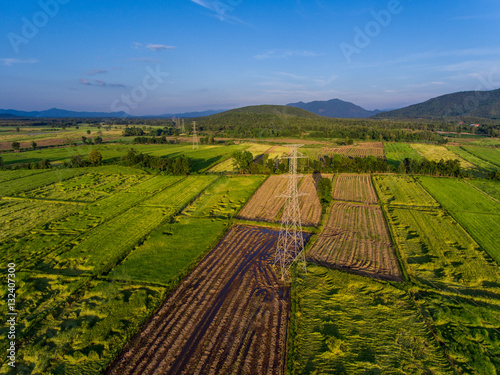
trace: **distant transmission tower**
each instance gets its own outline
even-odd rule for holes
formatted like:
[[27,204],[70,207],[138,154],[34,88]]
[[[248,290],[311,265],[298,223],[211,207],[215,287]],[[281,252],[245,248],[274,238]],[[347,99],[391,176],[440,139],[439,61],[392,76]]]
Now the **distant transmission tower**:
[[275,263],[280,266],[282,280],[284,280],[292,264],[296,261],[301,262],[306,272],[306,266],[304,250],[304,241],[302,232],[300,212],[299,197],[306,194],[299,193],[297,186],[298,182],[303,176],[297,174],[298,158],[305,158],[304,155],[298,152],[298,148],[303,145],[290,145],[291,152],[287,158],[289,159],[289,169],[287,189],[286,193],[281,196],[287,198],[282,216],[281,227],[275,255]]
[[193,150],[199,148],[199,142],[197,134],[196,125],[196,121],[194,121],[192,122],[193,126],[193,147],[192,145]]
[[181,122],[181,133],[184,134],[185,134],[185,126],[184,119],[182,119]]

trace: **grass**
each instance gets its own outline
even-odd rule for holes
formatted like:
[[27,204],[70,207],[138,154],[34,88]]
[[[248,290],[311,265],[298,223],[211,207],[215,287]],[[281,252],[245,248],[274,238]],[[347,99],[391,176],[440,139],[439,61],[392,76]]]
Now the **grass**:
[[443,353],[410,299],[404,292],[389,284],[308,264],[308,272],[297,275],[294,303],[292,352],[289,358],[289,369],[291,374],[425,374],[452,374],[453,372]]
[[374,185],[380,198],[382,203],[394,205],[411,206],[438,207],[439,205],[429,193],[418,183],[414,177],[409,176],[387,175],[381,175],[377,176],[373,176]]
[[500,201],[500,182],[498,181],[487,180],[479,179],[475,179],[468,181],[468,183],[479,189],[498,201]]
[[227,226],[227,222],[219,220],[198,218],[181,217],[174,223],[167,223],[155,230],[143,244],[138,247],[119,265],[112,270],[110,277],[114,279],[133,281],[153,282],[167,285],[178,283],[178,276],[211,248]]
[[424,187],[448,210],[452,212],[485,213],[500,214],[500,204],[487,195],[482,193],[463,180],[447,178],[442,178],[420,177],[419,179]]
[[402,143],[384,142],[384,147],[388,163],[394,167],[397,168],[401,162],[403,162],[405,158],[411,158],[409,159],[419,160],[422,158],[420,154],[407,143]]
[[23,177],[2,182],[0,186],[0,196],[9,196],[21,193],[22,192],[35,189],[44,186],[48,185],[68,179],[87,172],[84,168],[74,168],[76,169],[47,170],[43,173],[36,174],[33,176],[29,174]]
[[136,145],[110,144],[104,144],[100,145],[84,145],[42,149],[33,151],[13,152],[3,153],[2,155],[5,165],[10,166],[20,163],[27,163],[36,162],[47,159],[55,165],[61,164],[65,161],[69,161],[72,156],[80,155],[85,158],[94,149],[98,150],[102,155],[102,159],[103,163],[107,163],[119,161],[121,156],[125,156],[129,149],[133,148],[139,152],[160,157],[175,157],[184,155],[192,159],[191,166],[192,172],[199,172],[205,170],[229,157],[234,151],[245,149],[247,146],[239,145],[230,146],[220,145],[200,145],[198,150],[193,150],[191,145],[182,144]]
[[238,176],[234,177],[220,177],[217,181],[204,191],[200,197],[188,209],[184,211],[185,214],[192,217],[229,218],[235,215],[243,206],[265,179],[264,176]]
[[483,147],[477,146],[463,146],[463,149],[477,157],[496,166],[497,170],[500,166],[500,149],[496,148]]
[[488,254],[500,264],[500,243],[498,240],[498,233],[500,233],[500,202],[494,200],[489,196],[463,181],[455,179],[442,178],[442,179],[423,177],[421,179],[423,185],[452,215],[482,247]]
[[482,159],[467,151],[463,147],[453,146],[446,147],[451,151],[458,155],[462,158],[475,165],[478,167],[473,173],[475,176],[482,177],[486,177],[486,172],[496,171],[497,167],[489,162]]
[[433,326],[433,330],[440,340],[447,354],[458,369],[456,373],[467,374],[497,375],[500,367],[500,301],[491,299],[479,301],[461,296],[447,295],[430,291],[421,291],[415,294],[415,300],[423,313]]
[[104,281],[96,281],[91,284],[90,288],[80,294],[63,308],[49,315],[31,336],[29,342],[18,348],[16,359],[17,367],[13,370],[5,364],[0,368],[0,374],[28,374],[33,373],[79,375],[103,373],[108,364],[119,352],[123,346],[162,300],[165,291],[161,288]]
[[489,285],[500,285],[500,275],[498,268],[480,248],[474,240],[452,217],[441,210],[414,210],[395,208],[389,208],[387,212],[389,221],[405,267],[412,280],[421,284],[450,291],[459,291],[464,294],[485,295],[489,292],[500,295],[500,289],[496,286],[489,289]]
[[412,148],[413,148],[421,155],[427,159],[433,161],[440,161],[442,158],[444,161],[458,159],[460,163],[462,169],[472,171],[477,169],[477,167],[468,161],[462,158],[458,155],[447,149],[446,147],[442,146],[427,144],[411,144]]

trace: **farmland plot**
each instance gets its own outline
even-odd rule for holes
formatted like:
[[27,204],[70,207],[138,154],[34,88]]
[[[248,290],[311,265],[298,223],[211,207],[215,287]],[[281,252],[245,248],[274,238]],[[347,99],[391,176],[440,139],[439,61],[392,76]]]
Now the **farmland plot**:
[[358,276],[327,269],[314,265],[309,265],[307,273],[298,274],[297,290],[294,294],[296,310],[292,316],[295,332],[289,363],[290,374],[296,375],[309,374],[431,374],[441,375],[454,373],[442,351],[408,296],[402,291],[390,285]]
[[445,161],[459,159],[461,168],[467,170],[476,170],[477,168],[475,165],[462,158],[458,155],[447,149],[446,147],[442,146],[426,144],[410,144],[418,153],[424,157],[429,160],[438,162],[442,159]]
[[122,214],[98,226],[72,242],[67,248],[46,256],[37,268],[46,272],[58,272],[77,275],[85,273],[90,275],[101,273],[112,268],[128,252],[132,250],[134,245],[167,218],[171,216],[173,212],[166,212],[159,208],[145,207],[135,207]]
[[500,241],[498,241],[498,233],[500,233],[500,203],[489,196],[463,181],[453,179],[431,178],[423,177],[421,180],[423,185],[452,215],[483,248],[493,259],[500,263]]
[[9,196],[41,187],[47,185],[62,181],[87,172],[85,168],[75,168],[73,169],[49,170],[43,173],[36,174],[35,176],[27,175],[23,177],[16,179],[3,182],[0,186],[0,196]]
[[[162,289],[157,287],[99,281],[93,281],[87,290],[78,293],[72,301],[58,310],[53,312],[42,322],[36,330],[30,333],[30,340],[22,344],[18,349],[16,357],[17,373],[82,375],[87,374],[102,374],[108,364],[118,353],[127,340],[142,324],[145,316],[151,313],[163,298],[164,293]],[[4,363],[0,370],[0,374],[12,374],[9,366]]]
[[56,183],[25,192],[19,193],[18,196],[37,199],[61,201],[74,201],[90,203],[108,196],[111,193],[126,189],[145,180],[147,176],[138,176],[106,175],[99,173],[89,173],[77,176],[64,181],[60,181]]
[[270,176],[261,186],[242,210],[238,216],[238,218],[246,220],[264,221],[271,222],[275,220],[286,201],[286,198],[280,197],[286,190],[288,179],[282,176]]
[[319,235],[317,241],[307,255],[311,261],[330,267],[348,270],[364,275],[385,279],[402,281],[402,275],[396,255],[392,247],[390,238],[381,209],[377,206],[352,204],[337,202],[332,206],[329,219],[323,231]]
[[13,180],[29,176],[33,176],[40,173],[44,173],[48,171],[46,170],[40,169],[42,170],[0,170],[0,183],[2,183],[6,181]]
[[263,374],[283,374],[285,369],[287,331],[288,327],[290,289],[281,285],[270,263],[278,237],[278,232],[242,226],[232,228],[219,244],[182,283],[144,327],[132,340],[119,357],[108,369],[107,374],[192,374],[196,373],[211,374],[233,373],[244,374],[256,373]]
[[395,143],[389,142],[385,142],[384,145],[386,155],[388,163],[394,167],[397,168],[401,162],[403,162],[405,158],[416,160],[420,160],[422,157],[419,153],[408,144],[399,142]]
[[0,226],[2,229],[0,232],[0,242],[11,237],[20,235],[36,227],[58,219],[63,216],[70,214],[78,209],[75,205],[38,201],[0,199]]
[[383,203],[393,205],[431,207],[439,207],[439,204],[435,200],[417,181],[414,177],[393,175],[386,175],[382,176],[374,176],[373,178],[375,186],[380,198]]
[[[471,237],[457,223],[452,217],[440,210],[429,211],[394,208],[388,208],[388,215],[389,221],[394,230],[397,242],[402,252],[401,255],[407,272],[420,283],[453,291],[460,291],[464,293],[471,293],[474,289],[479,295],[489,285],[500,283],[500,274],[497,268]],[[500,294],[500,288],[492,288],[492,292]]]
[[[258,190],[243,209],[237,217],[241,219],[258,221],[275,222],[280,220],[280,214],[286,202],[286,198],[281,196],[286,193],[287,189],[288,179],[286,175],[281,176],[270,176]],[[317,195],[315,182],[312,176],[308,175],[298,182],[298,191],[306,195],[299,197],[302,224],[308,226],[315,226],[319,224],[321,216],[321,204]]]
[[354,146],[350,151],[348,155],[355,157],[364,157],[373,156],[377,158],[381,158],[381,159],[385,158],[384,148],[382,142],[373,142],[369,143],[361,143]]
[[475,146],[463,146],[463,149],[472,154],[483,160],[495,165],[496,167],[500,167],[500,149],[496,148],[485,147]]
[[370,175],[339,174],[334,182],[333,192],[333,196],[335,200],[355,202],[366,203],[378,203],[377,196],[372,184]]
[[190,176],[180,182],[173,185],[167,189],[157,194],[143,203],[142,206],[157,207],[167,207],[172,210],[176,211],[182,208],[197,196],[203,190],[217,179],[219,177],[211,175],[213,176]]

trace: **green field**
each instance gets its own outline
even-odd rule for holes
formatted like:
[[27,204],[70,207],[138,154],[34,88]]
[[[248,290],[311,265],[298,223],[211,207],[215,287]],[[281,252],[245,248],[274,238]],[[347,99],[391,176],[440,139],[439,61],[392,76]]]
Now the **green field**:
[[302,273],[297,276],[292,321],[293,338],[291,354],[289,358],[289,369],[292,374],[454,374],[437,342],[428,329],[424,320],[405,292],[389,284],[317,266],[309,265],[307,274]]
[[17,368],[13,371],[5,363],[0,370],[0,374],[72,374],[77,375],[102,373],[132,335],[144,322],[147,317],[163,299],[164,290],[157,287],[102,281],[93,281],[86,290],[78,293],[61,309],[49,315],[30,335],[30,343],[18,349]]
[[448,149],[458,155],[462,158],[473,164],[479,168],[473,172],[473,174],[480,177],[483,177],[487,174],[484,172],[490,172],[499,168],[491,163],[482,159],[467,151],[463,147],[453,146],[447,146]]
[[498,201],[500,201],[500,182],[498,181],[484,180],[475,179],[473,180],[468,181],[468,183],[474,186],[487,194]]
[[500,233],[500,202],[496,201],[467,183],[456,179],[422,177],[421,180],[423,185],[452,215],[481,246],[493,259],[500,263],[500,242],[497,234]]
[[479,158],[488,162],[494,165],[498,168],[500,167],[500,149],[496,148],[485,147],[475,146],[463,146],[463,149]]
[[380,175],[378,176],[373,176],[374,185],[377,191],[377,193],[382,202],[382,203],[394,205],[434,207],[438,207],[439,205],[431,195],[418,183],[414,177],[393,175]]
[[[66,170],[71,173],[60,180],[52,170],[36,175],[36,182],[28,182],[29,174],[9,173],[4,182],[21,181],[23,185],[8,184],[9,193],[17,193],[19,197],[0,200],[0,221],[8,228],[7,237],[0,240],[1,258],[4,263],[15,262],[18,269],[16,307],[19,314],[17,329],[19,353],[17,370],[25,373],[98,374],[104,369],[165,296],[196,263],[205,254],[214,246],[228,228],[231,219],[264,180],[263,176],[241,177],[197,176],[155,176],[133,173],[134,169],[118,167],[119,174],[112,174],[109,166]],[[186,213],[177,217],[173,216],[187,206]],[[6,299],[0,301],[0,308],[6,310]],[[5,363],[0,373],[10,373]],[[6,284],[2,284],[0,291],[6,293]],[[6,334],[7,325],[0,332]]]
[[85,158],[94,149],[98,150],[102,155],[102,159],[103,163],[119,162],[121,156],[125,156],[130,148],[134,148],[137,152],[160,157],[176,157],[183,155],[192,159],[191,168],[193,172],[203,171],[228,158],[234,151],[246,149],[249,146],[241,145],[226,146],[210,145],[200,145],[198,150],[193,150],[191,145],[181,144],[137,145],[109,144],[101,145],[88,145],[70,146],[55,148],[51,148],[29,151],[3,153],[2,157],[6,166],[10,166],[20,163],[35,163],[45,159],[57,165],[70,160],[72,156],[80,155]]
[[406,158],[416,160],[420,160],[422,157],[418,152],[413,149],[410,145],[406,143],[402,143],[384,142],[384,147],[388,163],[394,167],[397,168],[402,161]]

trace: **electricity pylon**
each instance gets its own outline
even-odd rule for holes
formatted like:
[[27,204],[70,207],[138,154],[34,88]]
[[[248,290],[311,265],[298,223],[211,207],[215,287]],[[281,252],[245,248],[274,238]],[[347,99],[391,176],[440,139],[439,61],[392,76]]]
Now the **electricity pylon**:
[[192,122],[193,126],[193,144],[192,149],[199,149],[199,142],[197,134],[196,125],[196,121],[194,121]]
[[306,264],[304,250],[304,241],[302,232],[300,212],[299,197],[307,194],[299,193],[297,187],[298,183],[303,176],[297,174],[297,166],[299,158],[305,158],[304,155],[298,152],[298,148],[303,145],[289,145],[291,151],[287,159],[289,159],[289,172],[286,176],[288,179],[287,190],[281,197],[287,197],[281,221],[281,226],[275,256],[275,264],[279,264],[282,280],[284,280],[294,262],[301,262],[305,272],[306,270]]
[[184,119],[182,119],[181,122],[181,133],[184,134],[185,134],[185,126]]

